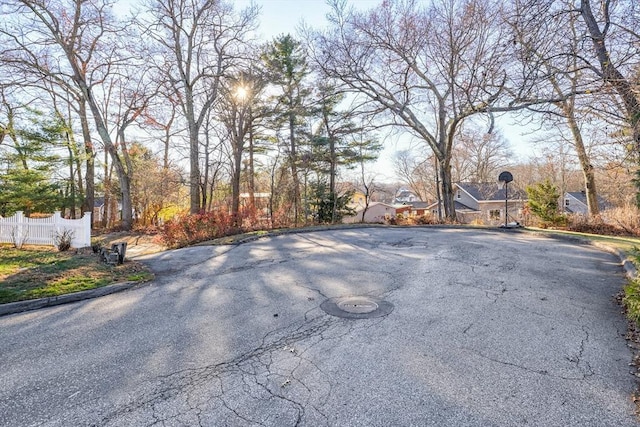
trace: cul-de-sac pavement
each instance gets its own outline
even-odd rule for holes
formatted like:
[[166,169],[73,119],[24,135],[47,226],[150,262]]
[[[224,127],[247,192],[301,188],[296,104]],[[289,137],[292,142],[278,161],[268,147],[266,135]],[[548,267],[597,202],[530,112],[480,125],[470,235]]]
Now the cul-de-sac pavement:
[[362,228],[273,236],[238,245],[193,247],[140,257],[156,272],[156,280],[126,291],[94,299],[0,317],[0,426],[557,426],[639,426],[631,396],[637,386],[629,365],[633,356],[625,340],[626,320],[614,298],[626,282],[618,257],[586,245],[519,232],[446,228]]

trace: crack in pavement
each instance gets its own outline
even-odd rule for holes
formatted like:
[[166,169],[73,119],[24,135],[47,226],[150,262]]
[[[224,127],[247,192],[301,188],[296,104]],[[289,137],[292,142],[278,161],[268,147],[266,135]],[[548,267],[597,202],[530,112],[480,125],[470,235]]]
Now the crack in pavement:
[[583,381],[587,379],[593,375],[593,372],[589,373],[583,373],[581,377],[577,377],[558,375],[551,373],[545,369],[537,369],[516,363],[502,360],[488,356],[479,351],[468,348],[461,348],[482,358],[501,365],[506,366],[512,367],[531,373],[544,376],[548,376],[553,378],[570,381]]
[[[323,406],[330,397],[332,390],[331,382],[323,371],[308,355],[308,351],[325,340],[338,340],[362,326],[368,328],[377,324],[383,319],[358,326],[356,322],[324,315],[297,327],[286,327],[267,333],[258,347],[229,361],[209,366],[181,370],[157,377],[155,383],[151,381],[142,384],[128,403],[104,416],[98,424],[103,425],[124,425],[146,419],[145,425],[158,426],[172,421],[201,425],[211,424],[212,416],[217,426],[220,420],[229,420],[230,425],[244,424],[261,426],[296,425],[303,423],[311,425],[330,425],[329,417],[323,410]],[[314,390],[306,385],[304,377],[314,376]],[[325,378],[318,390],[318,378]]]

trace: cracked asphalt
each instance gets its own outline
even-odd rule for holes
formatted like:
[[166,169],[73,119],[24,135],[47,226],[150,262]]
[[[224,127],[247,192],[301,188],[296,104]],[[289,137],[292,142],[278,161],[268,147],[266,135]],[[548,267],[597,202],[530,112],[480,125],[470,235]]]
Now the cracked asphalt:
[[[625,342],[626,322],[613,297],[626,283],[618,258],[593,247],[516,232],[444,228],[364,228],[303,233],[264,238],[237,246],[193,247],[141,257],[156,273],[158,279],[144,286],[100,298],[0,318],[0,426],[561,426],[638,426],[631,397],[637,385],[630,371],[631,352]],[[327,298],[365,295],[394,304],[393,311],[386,316],[368,319],[345,319],[326,314],[319,307]]]

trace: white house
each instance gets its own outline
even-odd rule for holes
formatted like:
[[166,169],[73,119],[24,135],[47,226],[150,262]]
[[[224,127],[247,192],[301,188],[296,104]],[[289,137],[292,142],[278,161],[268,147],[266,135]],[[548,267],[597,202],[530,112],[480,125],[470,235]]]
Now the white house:
[[[396,207],[391,205],[379,202],[371,202],[368,208],[364,214],[364,222],[369,223],[382,223],[391,218],[396,218]],[[363,222],[363,216],[364,208],[362,207],[356,209],[356,214],[352,216],[345,216],[342,220],[343,223],[356,223]]]
[[[524,192],[509,188],[508,199],[505,206],[505,187],[498,183],[455,183],[453,187],[454,193],[454,206],[458,221],[465,223],[477,223],[491,225],[497,225],[505,223],[505,208],[508,207],[508,221],[522,222],[522,210],[527,198]],[[437,214],[437,202],[426,208],[434,215]]]
[[[566,192],[564,195],[564,200],[563,209],[565,213],[572,214],[580,214],[584,215],[588,214],[588,210],[586,194],[583,190],[578,192]],[[608,206],[606,201],[600,197],[598,197],[598,203],[600,211],[605,210]]]

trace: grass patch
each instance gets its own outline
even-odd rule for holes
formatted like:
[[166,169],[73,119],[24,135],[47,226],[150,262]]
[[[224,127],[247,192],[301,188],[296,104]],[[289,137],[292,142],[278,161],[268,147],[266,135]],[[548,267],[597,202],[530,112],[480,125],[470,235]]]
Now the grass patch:
[[102,262],[97,254],[77,254],[73,252],[57,252],[54,248],[44,247],[25,247],[21,249],[17,249],[7,246],[0,246],[0,303],[5,303],[54,296],[92,289],[115,283],[129,281],[144,281],[149,280],[154,276],[142,264],[132,261],[126,261],[123,265],[115,266],[110,266]]
[[[635,278],[630,280],[624,289],[624,295],[622,299],[622,302],[624,306],[627,317],[637,325],[640,325],[640,278]],[[637,246],[628,251],[629,258],[635,264],[636,268],[640,268],[640,251]]]
[[640,281],[637,279],[633,279],[624,289],[624,296],[622,300],[627,316],[630,320],[640,324]]

